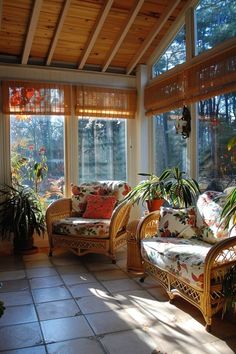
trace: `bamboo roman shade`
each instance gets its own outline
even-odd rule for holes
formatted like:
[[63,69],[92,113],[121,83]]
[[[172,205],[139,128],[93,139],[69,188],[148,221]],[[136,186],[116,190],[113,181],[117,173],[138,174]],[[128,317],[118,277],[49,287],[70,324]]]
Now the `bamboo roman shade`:
[[9,114],[26,115],[67,115],[71,114],[71,99],[70,94],[71,90],[69,85],[53,83],[39,83],[35,82],[13,81],[2,81],[3,103],[3,113]]
[[116,118],[135,118],[136,108],[136,90],[128,89],[119,89],[103,87],[82,86],[76,86],[76,107],[75,111],[76,115],[84,117],[93,117]]
[[152,115],[169,111],[169,110],[183,106],[183,105],[212,97],[216,95],[222,94],[236,90],[236,44],[226,49],[217,51],[213,49],[203,54],[196,57],[189,62],[181,65],[165,74],[161,75],[154,83],[146,87],[145,92],[145,99],[144,103],[147,115]]

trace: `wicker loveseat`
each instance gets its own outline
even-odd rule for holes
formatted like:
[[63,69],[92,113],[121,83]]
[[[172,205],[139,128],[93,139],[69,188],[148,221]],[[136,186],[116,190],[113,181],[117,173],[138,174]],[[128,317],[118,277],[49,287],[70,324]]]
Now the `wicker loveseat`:
[[122,201],[125,195],[129,192],[130,188],[127,183],[120,181],[115,181],[99,182],[84,183],[78,186],[72,186],[72,197],[58,200],[54,202],[47,208],[46,215],[47,230],[49,239],[50,250],[49,255],[51,256],[56,247],[66,248],[80,256],[89,253],[101,253],[111,257],[113,264],[116,261],[115,252],[118,248],[126,244],[126,226],[129,220],[131,205],[130,203]]
[[[224,230],[223,224],[219,226],[219,222],[221,207],[220,203],[221,198],[216,202],[214,198],[220,193],[208,191],[199,196],[195,213],[193,208],[175,212],[169,208],[161,208],[160,212],[152,212],[140,221],[137,231],[137,238],[144,267],[144,275],[141,281],[144,281],[146,275],[150,275],[157,279],[166,290],[171,301],[176,295],[180,296],[198,308],[203,314],[206,324],[206,330],[211,331],[212,316],[222,309],[224,302],[224,297],[222,291],[222,281],[226,273],[232,266],[236,264],[236,227],[229,230]],[[176,224],[172,222],[174,217]]]

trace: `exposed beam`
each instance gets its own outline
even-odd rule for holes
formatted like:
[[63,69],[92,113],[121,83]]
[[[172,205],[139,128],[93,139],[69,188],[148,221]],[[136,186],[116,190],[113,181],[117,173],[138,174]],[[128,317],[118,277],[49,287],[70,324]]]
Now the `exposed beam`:
[[92,49],[99,34],[102,27],[109,12],[114,0],[107,0],[107,1],[101,9],[98,16],[94,26],[93,30],[90,35],[84,50],[82,58],[78,67],[78,69],[83,69],[83,68],[90,53]]
[[181,0],[177,0],[175,1],[170,3],[166,9],[160,17],[152,31],[150,32],[144,41],[140,49],[133,58],[129,64],[127,68],[127,74],[130,74],[137,64],[138,62],[157,35],[165,24],[168,19],[173,11],[177,7]]
[[42,5],[43,0],[35,0],[34,5],[33,11],[31,17],[30,23],[29,25],[27,34],[24,46],[24,48],[21,63],[22,64],[27,64],[30,52],[32,45],[33,40],[37,25],[41,7]]
[[158,45],[158,46],[151,55],[148,60],[147,63],[148,66],[152,66],[157,59],[162,55],[172,41],[182,25],[184,24],[185,16],[186,11],[191,7],[193,7],[200,1],[198,0],[189,0],[184,6],[173,23],[170,27],[167,34],[163,38]]
[[71,3],[71,0],[65,0],[63,8],[61,12],[60,16],[55,33],[51,43],[50,46],[46,63],[46,65],[50,65],[52,59],[57,43],[58,39],[64,23],[69,7]]
[[0,0],[0,29],[1,31],[2,19],[2,15],[3,9],[2,11],[3,7],[3,0]]
[[105,63],[102,69],[102,72],[105,72],[112,60],[115,55],[120,47],[125,37],[129,30],[137,15],[145,0],[137,0],[135,5],[133,7],[129,13],[127,17],[129,19],[127,23],[125,23],[119,34],[117,39],[115,40],[114,44],[111,49],[107,56]]

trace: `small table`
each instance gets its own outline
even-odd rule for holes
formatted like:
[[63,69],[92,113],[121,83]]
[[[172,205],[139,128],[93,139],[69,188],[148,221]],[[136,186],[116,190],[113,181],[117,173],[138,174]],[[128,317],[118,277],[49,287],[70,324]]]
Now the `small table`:
[[127,225],[127,271],[132,271],[136,272],[143,273],[143,266],[141,257],[138,244],[138,241],[136,237],[136,233],[138,225],[140,221],[140,219],[136,219],[132,221]]

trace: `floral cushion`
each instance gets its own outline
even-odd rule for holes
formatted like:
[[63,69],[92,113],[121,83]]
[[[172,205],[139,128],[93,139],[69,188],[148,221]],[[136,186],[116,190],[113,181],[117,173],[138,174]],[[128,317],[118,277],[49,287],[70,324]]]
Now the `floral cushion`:
[[69,235],[86,237],[91,238],[91,237],[104,238],[108,238],[109,232],[110,220],[104,219],[101,220],[97,219],[87,219],[76,217],[72,217],[68,218],[64,218],[53,223],[53,234]]
[[141,241],[141,249],[142,257],[158,267],[171,273],[181,278],[186,282],[196,288],[202,289],[203,287],[204,262],[207,254],[213,245],[196,239],[187,239],[155,237],[153,238],[145,239]]
[[83,218],[98,219],[107,219],[111,218],[112,213],[117,200],[116,200],[115,196],[111,196],[93,195],[88,195],[87,198],[87,202],[86,209],[83,215]]
[[195,210],[193,207],[184,209],[175,209],[168,207],[160,207],[160,220],[158,228],[157,236],[164,237],[171,237],[188,238],[197,237],[196,232],[195,225],[196,221]]
[[84,183],[78,186],[72,184],[72,204],[73,216],[82,216],[85,211],[87,202],[87,195],[113,195],[118,202],[122,200],[126,194],[130,191],[130,186],[126,182],[122,181],[97,181],[95,182]]
[[202,240],[213,244],[223,239],[224,238],[228,237],[228,230],[224,228],[224,224],[221,223],[220,216],[222,210],[222,206],[225,201],[225,194],[220,192],[212,191],[207,191],[200,195],[197,202],[197,211],[198,209],[197,218],[197,225],[199,232],[199,236]]

